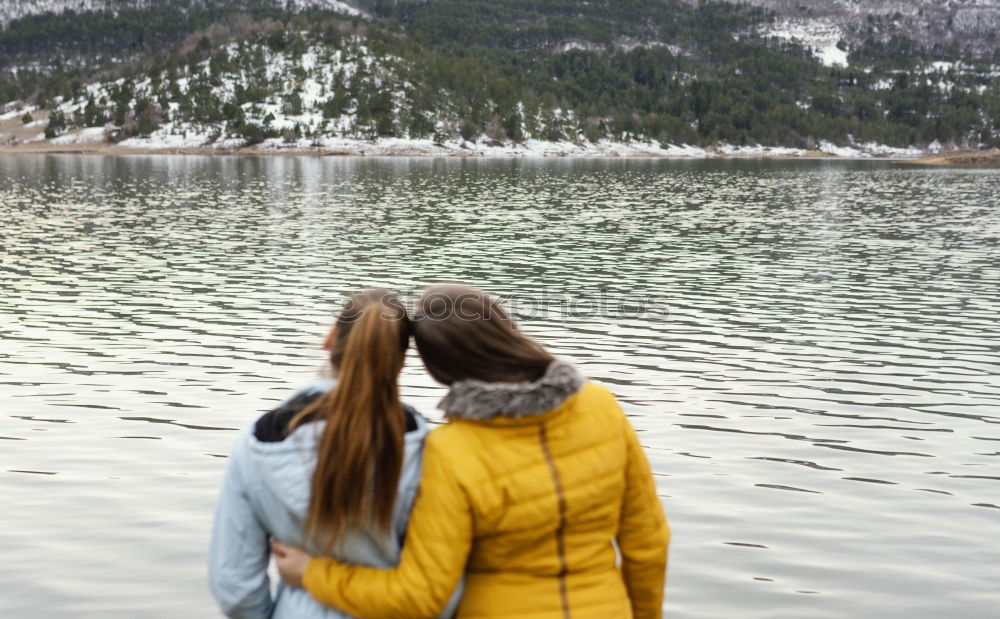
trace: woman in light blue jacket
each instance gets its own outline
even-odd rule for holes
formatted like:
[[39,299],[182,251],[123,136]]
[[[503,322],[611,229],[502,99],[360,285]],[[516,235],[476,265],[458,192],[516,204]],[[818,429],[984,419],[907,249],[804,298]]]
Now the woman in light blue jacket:
[[[334,556],[344,562],[390,568],[398,562],[408,520],[419,483],[423,443],[429,428],[418,412],[399,403],[397,382],[409,340],[409,321],[400,299],[384,290],[370,290],[349,299],[327,343],[336,380],[322,380],[301,390],[241,433],[232,449],[215,515],[209,558],[209,585],[223,613],[230,617],[296,619],[343,617],[347,616],[319,605],[307,592],[279,585],[273,593],[267,571],[270,558],[269,539],[307,546],[315,554]],[[453,615],[461,591],[456,591],[442,617]]]

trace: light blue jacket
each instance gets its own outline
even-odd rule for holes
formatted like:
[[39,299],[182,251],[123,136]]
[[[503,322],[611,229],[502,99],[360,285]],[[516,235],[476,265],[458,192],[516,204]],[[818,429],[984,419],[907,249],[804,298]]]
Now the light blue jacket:
[[[305,590],[289,588],[281,582],[273,593],[267,571],[270,559],[268,537],[301,546],[304,516],[309,504],[311,480],[316,461],[316,448],[324,422],[305,423],[281,442],[262,442],[255,437],[253,425],[241,433],[232,448],[216,510],[209,555],[209,581],[211,590],[223,613],[230,617],[291,619],[336,618],[349,616],[319,605]],[[424,440],[428,432],[427,420],[411,409],[417,428],[405,434],[405,453],[390,535],[373,526],[348,534],[335,557],[344,562],[380,567],[391,567],[397,564],[410,512],[418,489]],[[333,380],[323,380],[310,385],[293,396],[321,394],[333,388]],[[441,617],[452,616],[459,600],[460,588]]]

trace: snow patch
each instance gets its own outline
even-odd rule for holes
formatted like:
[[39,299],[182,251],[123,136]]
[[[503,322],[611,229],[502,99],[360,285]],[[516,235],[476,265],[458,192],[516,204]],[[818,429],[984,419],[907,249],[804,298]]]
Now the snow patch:
[[350,16],[365,17],[369,17],[367,13],[357,8],[339,0],[291,0],[290,4],[294,10],[300,10],[306,8],[316,8],[329,10],[345,14]]
[[104,141],[104,127],[95,127],[93,128],[86,128],[54,138],[50,142],[51,144],[62,145],[75,144],[96,143]]
[[603,49],[600,45],[593,43],[582,41],[568,41],[558,46],[557,51],[565,53],[566,52],[574,50],[589,51],[597,51]]
[[[25,16],[46,12],[59,13],[69,10],[83,12],[116,9],[126,6],[133,7],[143,7],[151,5],[156,0],[0,0],[0,25]],[[339,0],[289,0],[286,6],[285,0],[273,0],[273,4],[277,7],[289,6],[294,10],[313,8],[324,9],[347,15],[368,18],[368,14],[346,2]]]
[[0,122],[4,122],[15,118],[19,118],[23,117],[25,113],[32,113],[37,110],[37,106],[32,105],[21,107],[15,102],[8,104],[12,106],[10,111],[0,114]]
[[827,141],[821,141],[818,150],[824,153],[838,157],[853,159],[868,159],[872,158],[891,159],[906,159],[917,158],[925,154],[924,150],[913,147],[905,148],[893,147],[873,142],[859,144],[853,143],[848,146],[839,146]]
[[807,155],[808,151],[800,149],[784,147],[754,146],[745,146],[723,145],[716,149],[721,154],[733,157],[799,157]]
[[828,66],[848,67],[848,51],[839,49],[838,45],[845,35],[840,27],[831,22],[822,20],[786,20],[764,28],[761,34],[766,37],[770,37],[797,42],[810,49],[820,62]]
[[163,149],[196,148],[204,146],[210,141],[210,137],[207,133],[189,132],[185,131],[178,134],[171,133],[169,127],[165,130],[161,129],[151,136],[130,138],[119,143],[123,147],[147,149]]

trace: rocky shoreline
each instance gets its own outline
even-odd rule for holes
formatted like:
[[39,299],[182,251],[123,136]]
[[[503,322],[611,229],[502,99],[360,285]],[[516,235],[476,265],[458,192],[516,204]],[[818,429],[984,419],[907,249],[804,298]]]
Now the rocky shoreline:
[[663,152],[658,150],[629,147],[612,149],[602,148],[559,149],[473,148],[428,147],[421,145],[353,145],[339,148],[317,147],[305,147],[271,148],[256,146],[209,147],[143,147],[103,143],[63,144],[36,143],[31,144],[0,146],[0,154],[43,155],[69,154],[114,156],[135,155],[259,156],[329,157],[334,156],[374,157],[523,158],[541,157],[546,158],[660,158],[691,159],[724,158],[742,159],[757,158],[824,158],[835,159],[840,157],[821,151],[809,151],[793,154],[763,150],[752,153],[729,153],[717,151]]
[[480,140],[475,142],[455,141],[436,143],[430,140],[387,138],[374,141],[346,138],[327,138],[315,143],[309,140],[288,141],[273,139],[249,146],[238,140],[219,140],[211,143],[199,135],[134,138],[118,143],[108,143],[99,129],[75,130],[53,139],[44,139],[34,126],[21,126],[10,121],[0,125],[0,149],[0,154],[79,154],[113,156],[122,155],[148,155],[329,156],[512,158],[676,158],[681,159],[748,158],[795,159],[813,158],[883,160],[930,165],[978,166],[986,167],[1000,166],[1000,150],[986,151],[965,150],[944,152],[894,148],[876,144],[862,144],[844,147],[824,142],[812,149],[777,147],[719,145],[708,148],[647,142],[552,142],[529,140],[517,144]]
[[1000,167],[1000,148],[990,150],[966,150],[928,156],[907,163],[934,166],[990,167]]
[[14,144],[0,144],[0,154],[48,155],[63,154],[117,156],[124,155],[287,156],[324,157],[333,156],[396,157],[515,158],[655,158],[700,159],[724,158],[733,159],[767,158],[774,159],[887,159],[902,160],[902,157],[846,149],[842,152],[781,148],[750,147],[740,148],[725,146],[706,149],[688,146],[663,147],[650,144],[609,142],[594,144],[555,143],[535,142],[524,144],[448,143],[443,145],[422,141],[398,140],[371,142],[359,140],[343,140],[318,146],[306,144],[262,144],[249,146],[234,142],[211,145],[162,145],[126,142],[113,145],[104,141],[62,142],[46,140]]

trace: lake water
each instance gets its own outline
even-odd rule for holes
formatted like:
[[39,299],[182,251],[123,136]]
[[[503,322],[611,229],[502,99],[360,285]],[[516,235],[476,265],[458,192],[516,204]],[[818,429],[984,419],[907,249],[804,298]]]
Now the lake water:
[[[516,308],[526,330],[617,394],[640,432],[674,531],[666,608],[672,618],[983,618],[999,616],[1000,582],[1000,171],[913,168],[879,162],[781,161],[315,159],[311,158],[4,156],[0,166],[0,617],[212,617],[217,614],[205,584],[205,553],[214,499],[234,432],[322,369],[321,339],[347,291],[378,284],[410,293],[429,283],[457,280],[496,291]],[[404,374],[406,398],[431,416],[441,392],[412,359]]]

